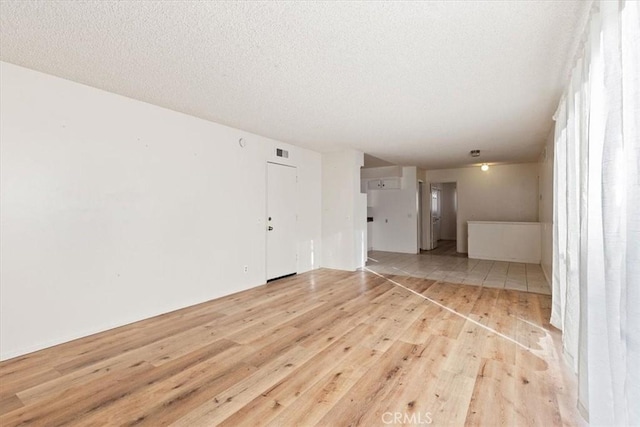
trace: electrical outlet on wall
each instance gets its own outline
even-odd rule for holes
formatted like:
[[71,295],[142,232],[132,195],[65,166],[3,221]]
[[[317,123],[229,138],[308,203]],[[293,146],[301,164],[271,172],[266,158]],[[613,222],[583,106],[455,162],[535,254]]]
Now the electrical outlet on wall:
[[244,267],[244,273],[248,273],[249,267],[250,266],[246,265]]

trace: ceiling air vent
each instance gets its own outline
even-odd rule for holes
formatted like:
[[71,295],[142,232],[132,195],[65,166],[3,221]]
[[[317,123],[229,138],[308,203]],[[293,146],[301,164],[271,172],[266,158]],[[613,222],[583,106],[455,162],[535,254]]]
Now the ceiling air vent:
[[277,157],[288,158],[289,156],[289,154],[287,150],[285,150],[277,148],[276,151],[276,155]]

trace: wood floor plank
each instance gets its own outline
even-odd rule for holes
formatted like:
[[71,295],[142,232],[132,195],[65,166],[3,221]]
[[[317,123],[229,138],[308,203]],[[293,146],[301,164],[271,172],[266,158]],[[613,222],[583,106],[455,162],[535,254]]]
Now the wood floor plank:
[[[28,405],[0,416],[0,425],[7,426],[52,425],[60,425],[73,422],[84,414],[108,405],[114,400],[125,397],[127,393],[123,389],[123,384],[128,384],[128,380],[140,378],[144,374],[152,372],[157,369],[147,363],[139,362],[130,366],[125,370],[120,370],[110,376],[108,380],[99,379],[84,385],[80,388],[71,388],[33,405]],[[83,398],[90,395],[91,399]]]
[[[178,351],[173,352],[158,364],[153,362],[158,358],[158,354],[165,354],[164,342],[151,344],[143,347],[136,351],[127,352],[115,357],[81,369],[55,379],[17,393],[18,397],[26,404],[32,404],[41,399],[50,398],[63,391],[109,376],[111,372],[122,370],[142,360],[156,367],[193,353],[197,349],[205,347],[210,350],[221,352],[236,345],[234,342],[224,339],[207,342],[197,341],[199,346],[192,348],[188,352]],[[173,351],[181,346],[179,341],[168,350]]]
[[278,357],[271,360],[260,368],[256,373],[236,383],[226,390],[220,393],[213,399],[205,403],[176,421],[175,426],[214,425],[218,424],[246,405],[258,396],[271,388],[280,381],[289,375],[301,365],[308,361],[311,356],[308,351],[298,345],[287,349],[285,353]]
[[515,365],[492,359],[482,359],[481,366],[474,387],[473,393],[467,414],[466,421],[471,426],[482,426],[490,424],[503,425],[528,425],[518,405],[516,393]]
[[316,425],[328,411],[343,399],[345,395],[380,358],[382,353],[359,346],[356,346],[341,363],[320,379],[296,400],[292,410],[284,411],[267,424],[271,426],[307,426]]
[[230,417],[223,421],[220,425],[230,427],[243,425],[252,426],[263,424],[274,418],[295,403],[299,396],[308,390],[322,377],[326,375],[354,351],[363,332],[363,325],[358,325],[349,331],[283,379],[262,393]]
[[[194,327],[222,317],[218,312],[212,312],[186,321],[178,322],[163,322],[161,326],[152,325],[151,327],[138,330],[133,330],[125,337],[120,335],[116,335],[113,342],[106,341],[99,348],[95,348],[81,353],[76,357],[72,357],[62,363],[55,364],[55,369],[64,374],[85,367],[114,356],[121,353],[133,350],[156,341],[181,332],[186,331]],[[117,341],[117,346],[112,344]]]
[[24,406],[21,400],[15,394],[11,394],[4,397],[0,399],[0,413],[7,413],[15,410],[20,408]]
[[215,398],[216,394],[220,393],[239,381],[255,373],[258,369],[243,362],[242,358],[247,355],[247,347],[233,346],[225,349],[211,357],[180,372],[166,379],[135,391],[130,394],[126,399],[121,399],[103,410],[95,412],[79,420],[81,424],[92,425],[146,425],[150,426],[165,425],[177,419],[206,402]]
[[414,344],[409,344],[397,341],[386,351],[382,355],[378,362],[367,371],[362,377],[345,395],[340,401],[336,403],[318,423],[318,425],[334,426],[339,425],[369,425],[364,421],[376,403],[384,399],[401,381],[410,371],[410,366],[413,361],[418,359],[424,348]]
[[[371,408],[363,420],[364,425],[380,425],[386,421],[391,420],[399,414],[403,415],[404,424],[411,424],[412,419],[417,424],[427,424],[436,405],[437,399],[437,388],[439,375],[449,354],[453,347],[454,341],[443,336],[433,335],[420,347],[424,349],[418,356],[418,360],[410,365],[405,376],[401,381],[401,386],[393,388],[387,398],[378,400]],[[404,421],[404,414],[408,416]]]
[[[52,425],[70,423],[89,415],[131,395],[134,391],[166,379],[219,353],[229,346],[214,342],[214,343],[164,365],[160,367],[156,367],[144,361],[137,362],[107,378],[99,378],[81,386],[68,388],[61,393],[46,400],[39,405],[29,405],[0,418],[1,425],[19,425],[37,423]],[[91,400],[85,397],[91,395]]]
[[[429,409],[430,415],[436,425],[465,425],[466,421],[467,412],[471,399],[476,378],[472,378],[464,373],[453,373],[445,369],[438,376],[434,393],[437,399],[434,405]],[[496,425],[494,422],[489,425]]]
[[[559,332],[549,325],[550,296],[517,291],[455,284],[399,275],[398,268],[387,274],[320,269],[67,343],[0,363],[0,426],[108,425],[249,426],[328,425],[382,425],[392,417],[399,416],[405,424],[425,424],[427,415],[434,425],[574,425],[582,422],[575,408],[575,383],[563,360]],[[420,258],[403,260],[406,269],[419,270]]]
[[10,378],[0,380],[0,400],[9,399],[11,395],[17,394],[19,392],[49,381],[54,380],[62,376],[58,371],[46,365],[32,371],[22,371],[20,376],[10,376]]
[[516,362],[515,380],[517,387],[515,391],[515,395],[517,400],[517,405],[527,424],[532,425],[562,425],[561,418],[557,400],[557,394],[552,390],[553,384],[549,382],[545,371],[531,371],[528,366]]
[[218,318],[222,315],[204,303],[157,316],[86,337],[81,339],[75,340],[52,347],[46,351],[39,351],[2,362],[2,369],[0,369],[0,383],[15,377],[22,377],[24,372],[31,372],[46,366],[52,367],[69,361],[88,356],[98,360],[97,355],[105,349],[109,351],[116,347],[123,351],[122,347],[131,336],[135,336],[134,340],[140,337],[141,333],[148,338],[147,342],[153,341],[155,337],[171,334],[174,326],[187,330],[193,325],[204,323],[214,318]]

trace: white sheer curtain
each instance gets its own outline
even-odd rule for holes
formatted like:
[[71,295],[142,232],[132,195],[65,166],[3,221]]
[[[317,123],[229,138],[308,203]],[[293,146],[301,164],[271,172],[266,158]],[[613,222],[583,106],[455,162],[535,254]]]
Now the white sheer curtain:
[[564,351],[569,363],[579,375],[579,405],[587,412],[591,425],[640,425],[640,1],[604,1],[595,2],[584,42],[584,52],[573,70],[571,81],[561,101],[555,117],[554,216],[553,300],[551,323],[562,330]]

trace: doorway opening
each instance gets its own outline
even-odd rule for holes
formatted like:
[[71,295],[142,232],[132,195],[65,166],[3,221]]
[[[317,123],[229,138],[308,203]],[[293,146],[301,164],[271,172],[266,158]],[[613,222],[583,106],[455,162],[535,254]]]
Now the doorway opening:
[[429,238],[428,242],[429,250],[434,250],[440,247],[448,252],[455,252],[457,244],[457,183],[455,182],[430,183],[429,210]]

